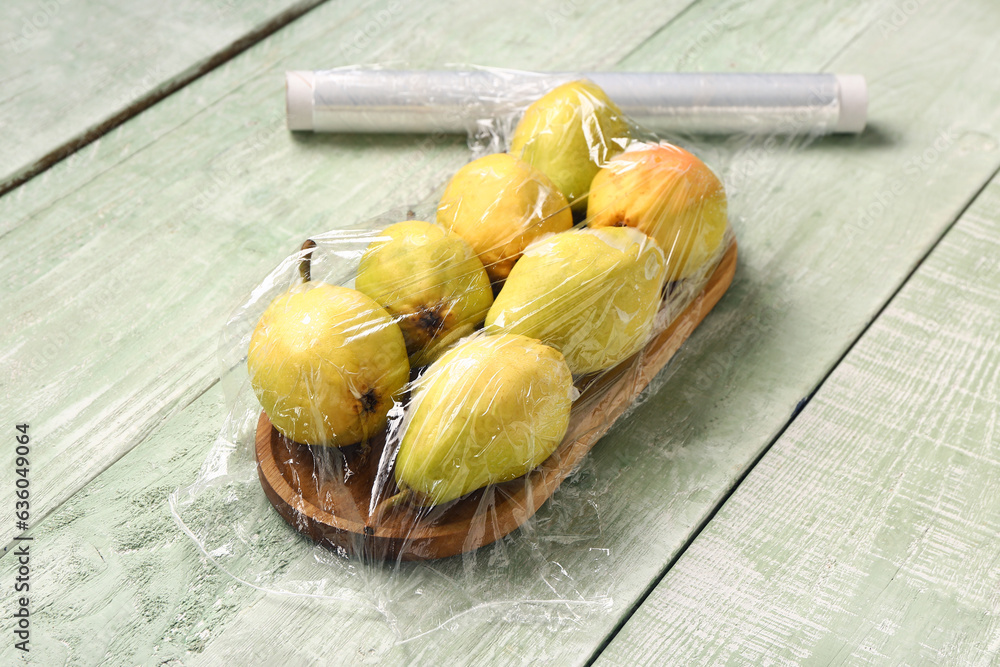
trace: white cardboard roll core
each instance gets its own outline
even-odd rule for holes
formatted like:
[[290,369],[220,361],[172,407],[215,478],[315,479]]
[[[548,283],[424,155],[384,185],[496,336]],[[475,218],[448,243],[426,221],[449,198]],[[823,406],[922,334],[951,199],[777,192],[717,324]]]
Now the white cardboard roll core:
[[286,104],[287,122],[289,130],[313,130],[314,87],[315,81],[315,76],[313,72],[305,71],[291,71],[286,73]]
[[835,131],[841,133],[860,133],[866,125],[868,101],[868,93],[865,78],[860,75],[836,75],[839,87],[839,101],[840,111]]

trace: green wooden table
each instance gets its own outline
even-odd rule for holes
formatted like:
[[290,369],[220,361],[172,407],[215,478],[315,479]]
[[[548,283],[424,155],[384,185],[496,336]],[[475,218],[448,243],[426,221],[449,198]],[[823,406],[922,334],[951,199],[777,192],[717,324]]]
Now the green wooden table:
[[[0,7],[0,301],[4,446],[0,574],[7,628],[16,609],[17,548],[30,543],[30,654],[17,650],[12,631],[0,645],[0,664],[205,664],[992,665],[1000,661],[1000,179],[999,5],[993,2],[844,1],[840,2],[640,0],[622,5],[590,0],[518,1],[495,13],[478,4],[267,0],[149,3],[19,0]],[[610,565],[597,574],[610,602],[603,611],[560,626],[466,619],[402,644],[378,613],[332,601],[273,595],[236,581],[207,561],[171,517],[166,497],[195,478],[228,409],[214,354],[226,317],[272,267],[308,236],[426,196],[468,157],[464,138],[292,136],[284,127],[283,71],[393,61],[422,69],[457,62],[538,70],[829,71],[866,75],[871,97],[869,128],[859,136],[827,137],[802,150],[776,152],[739,182],[747,216],[733,217],[741,257],[732,289],[664,372],[660,389],[593,451],[590,479],[570,482],[607,487],[597,548],[607,549]],[[31,529],[18,529],[14,511],[16,423],[30,423]]]

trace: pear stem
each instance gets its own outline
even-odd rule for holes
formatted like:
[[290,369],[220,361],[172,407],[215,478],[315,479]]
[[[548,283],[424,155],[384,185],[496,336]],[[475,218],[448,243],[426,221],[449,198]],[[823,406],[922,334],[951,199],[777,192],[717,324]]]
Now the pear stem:
[[311,278],[311,265],[312,253],[316,246],[316,242],[312,239],[308,239],[302,244],[301,251],[304,253],[299,262],[299,272],[304,282],[310,282]]
[[398,493],[382,500],[375,508],[373,516],[379,523],[384,512],[396,506],[409,500],[413,496],[413,491],[408,488],[404,488]]

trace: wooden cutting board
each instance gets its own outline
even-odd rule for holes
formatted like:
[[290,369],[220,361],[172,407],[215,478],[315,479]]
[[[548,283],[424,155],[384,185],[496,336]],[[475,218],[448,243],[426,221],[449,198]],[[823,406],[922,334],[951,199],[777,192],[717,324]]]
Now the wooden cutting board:
[[[357,446],[342,449],[307,446],[288,440],[272,426],[266,414],[261,412],[256,433],[256,457],[261,485],[274,508],[294,529],[318,542],[358,557],[386,560],[421,560],[447,557],[475,549],[499,539],[526,522],[576,468],[591,449],[663,367],[729,288],[736,268],[737,247],[733,241],[704,288],[670,326],[646,345],[638,365],[629,359],[584,385],[572,411],[569,429],[562,443],[548,459],[524,477],[477,491],[445,505],[426,509],[401,505],[380,513],[371,511],[377,471],[385,453],[384,436],[370,442],[367,449]],[[391,474],[387,474],[379,500],[397,492]]]

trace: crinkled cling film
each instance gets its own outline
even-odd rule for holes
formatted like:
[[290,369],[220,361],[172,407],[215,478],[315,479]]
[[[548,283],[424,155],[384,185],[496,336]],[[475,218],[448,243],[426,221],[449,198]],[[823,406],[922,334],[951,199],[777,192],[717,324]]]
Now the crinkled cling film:
[[[667,381],[664,365],[727,288],[735,267],[735,242],[728,220],[752,218],[763,197],[741,189],[741,175],[773,167],[774,152],[802,139],[742,135],[725,139],[653,136],[626,118],[598,87],[588,81],[554,81],[550,91],[511,117],[484,119],[469,136],[473,160],[441,179],[442,187],[423,201],[346,228],[314,235],[261,282],[226,325],[219,353],[232,409],[195,482],[171,495],[171,508],[179,524],[213,563],[239,581],[274,593],[330,598],[374,606],[404,640],[475,617],[558,626],[611,610],[612,549],[604,538],[605,522],[629,499],[612,469],[594,464],[601,436]],[[641,456],[656,461],[655,442]]]

